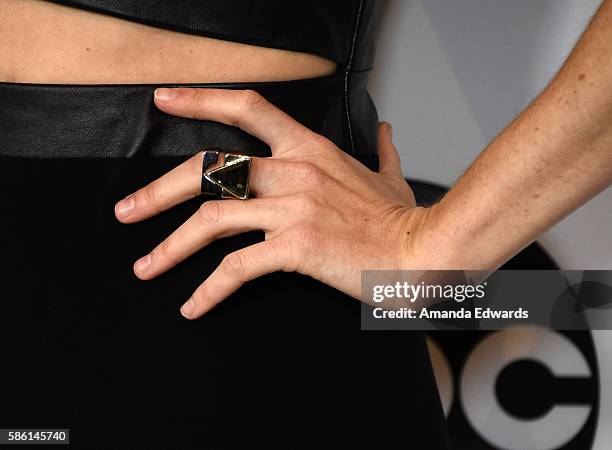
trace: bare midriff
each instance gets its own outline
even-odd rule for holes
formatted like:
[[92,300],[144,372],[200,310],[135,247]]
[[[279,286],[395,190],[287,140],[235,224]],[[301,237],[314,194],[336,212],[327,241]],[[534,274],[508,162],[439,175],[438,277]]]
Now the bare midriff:
[[37,0],[0,0],[0,81],[25,83],[97,84],[136,83],[195,83],[290,80],[324,76],[333,73],[337,67],[334,62],[315,55],[255,46],[186,34],[144,25],[96,13]]

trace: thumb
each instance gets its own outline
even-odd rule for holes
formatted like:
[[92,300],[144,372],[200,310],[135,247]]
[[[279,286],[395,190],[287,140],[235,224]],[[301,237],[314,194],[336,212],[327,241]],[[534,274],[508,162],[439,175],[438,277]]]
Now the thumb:
[[386,177],[392,178],[399,177],[403,178],[401,170],[401,164],[399,155],[392,141],[392,126],[387,122],[380,122],[378,129],[378,141],[379,163],[379,173]]

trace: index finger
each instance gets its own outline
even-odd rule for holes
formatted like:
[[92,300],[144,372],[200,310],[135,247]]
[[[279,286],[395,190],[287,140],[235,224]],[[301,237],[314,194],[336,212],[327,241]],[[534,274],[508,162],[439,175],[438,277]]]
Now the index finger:
[[182,117],[203,120],[211,120],[238,127],[261,140],[270,146],[273,156],[277,156],[287,150],[295,147],[306,141],[311,131],[284,112],[269,102],[256,91],[207,88],[160,88],[155,91],[155,103],[158,108],[167,113]]

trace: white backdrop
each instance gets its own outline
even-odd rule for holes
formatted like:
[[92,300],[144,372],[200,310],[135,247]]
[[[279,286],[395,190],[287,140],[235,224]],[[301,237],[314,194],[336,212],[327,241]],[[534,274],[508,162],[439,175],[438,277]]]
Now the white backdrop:
[[[402,166],[406,176],[450,186],[485,146],[546,84],[556,72],[599,4],[601,0],[385,0],[379,31],[376,64],[370,83],[370,91],[378,107],[380,118],[391,122],[394,126],[395,142],[402,155]],[[563,269],[612,269],[612,189],[608,189],[541,237],[540,242]],[[602,426],[612,421],[612,332],[594,332],[596,348],[601,369],[601,412],[594,450],[612,448],[612,429]]]

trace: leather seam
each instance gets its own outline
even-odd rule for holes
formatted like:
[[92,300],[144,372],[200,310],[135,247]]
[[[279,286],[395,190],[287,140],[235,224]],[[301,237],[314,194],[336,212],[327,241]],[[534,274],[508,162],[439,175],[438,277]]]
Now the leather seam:
[[356,43],[360,24],[364,0],[360,0],[356,17],[349,56],[345,71],[344,88],[344,99],[347,122],[349,137],[351,148],[351,154],[354,155],[356,151],[352,129],[350,108],[349,101],[349,79],[354,56]]

